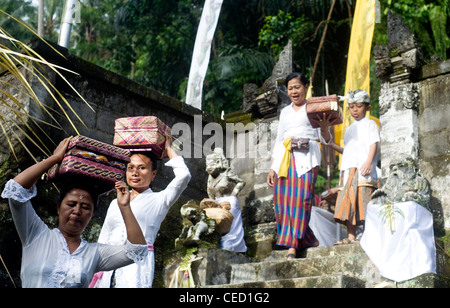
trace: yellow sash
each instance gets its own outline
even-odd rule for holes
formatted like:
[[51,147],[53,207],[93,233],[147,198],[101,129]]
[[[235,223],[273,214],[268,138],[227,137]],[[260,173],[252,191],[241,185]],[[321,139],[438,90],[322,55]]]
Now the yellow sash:
[[279,169],[278,176],[279,177],[287,177],[288,173],[289,166],[291,158],[291,137],[288,137],[284,140],[283,145],[285,146],[285,150],[283,158]]

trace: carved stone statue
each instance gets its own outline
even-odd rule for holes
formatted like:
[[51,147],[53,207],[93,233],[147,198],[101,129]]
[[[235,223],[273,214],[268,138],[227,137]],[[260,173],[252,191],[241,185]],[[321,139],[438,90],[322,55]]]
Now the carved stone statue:
[[175,247],[182,247],[180,246],[190,247],[199,246],[202,242],[206,242],[214,244],[218,242],[218,236],[214,236],[219,234],[215,230],[215,221],[206,217],[206,213],[192,199],[189,202],[183,205],[180,211],[183,221],[182,220],[183,227],[180,236],[175,241]]
[[216,148],[213,154],[208,155],[206,158],[206,171],[209,175],[207,185],[207,192],[210,199],[214,199],[226,196],[237,196],[244,186],[245,182],[237,176],[234,172],[229,166],[228,161],[224,155],[222,148]]
[[408,157],[398,161],[396,161],[391,164],[389,168],[389,175],[384,185],[372,194],[372,202],[383,204],[387,202],[391,204],[408,201],[414,201],[429,210],[430,210],[430,199],[431,195],[428,181],[423,176],[419,174],[415,162],[412,158]]
[[278,110],[285,105],[290,103],[290,100],[286,92],[285,86],[283,85],[284,79],[288,74],[292,72],[292,43],[290,40],[278,57],[279,58],[272,72],[272,74],[264,83],[260,89],[254,84],[248,84],[244,85],[243,104],[243,112],[250,113],[259,118],[269,118],[276,115]]
[[227,250],[238,252],[245,252],[247,248],[244,241],[244,233],[242,221],[241,210],[238,201],[237,196],[244,186],[245,182],[237,176],[231,168],[221,148],[216,148],[213,153],[206,157],[206,170],[209,175],[207,185],[207,191],[209,198],[214,200],[223,206],[226,204],[233,217],[233,221],[229,232],[222,236],[220,247]]

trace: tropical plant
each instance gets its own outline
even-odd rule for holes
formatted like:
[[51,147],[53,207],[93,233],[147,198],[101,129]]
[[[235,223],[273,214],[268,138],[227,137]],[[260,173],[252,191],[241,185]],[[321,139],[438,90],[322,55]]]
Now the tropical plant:
[[265,19],[265,23],[259,33],[259,43],[264,46],[269,45],[275,57],[277,57],[286,45],[289,39],[291,39],[299,44],[313,34],[314,28],[312,21],[307,18],[303,15],[295,19],[291,14],[280,10],[276,16],[267,16]]
[[255,49],[245,48],[238,46],[228,46],[227,48],[223,48],[216,58],[211,61],[205,80],[204,89],[204,109],[217,116],[220,116],[222,111],[229,113],[241,109],[244,84],[254,82],[261,84],[271,74],[273,66],[275,63],[271,54],[266,52]]
[[[21,20],[26,20],[31,21],[37,19],[36,14],[36,10],[31,6],[30,1],[24,0],[2,0],[0,4],[0,9]],[[16,38],[20,38],[21,41],[26,41],[32,38],[33,34],[14,20],[10,18],[6,18],[5,16],[0,16],[0,27],[3,29],[8,29],[9,34]]]
[[390,10],[402,17],[402,18],[419,40],[422,49],[425,55],[425,58],[429,58],[434,55],[437,55],[443,59],[447,59],[447,53],[450,49],[449,27],[446,26],[449,24],[450,10],[447,0],[380,0],[384,14],[387,14],[387,10]]
[[[18,82],[19,86],[3,81],[4,89],[12,89],[9,91],[0,89],[0,130],[5,137],[15,158],[17,158],[12,141],[13,136],[36,161],[36,159],[23,140],[23,136],[34,145],[45,155],[51,154],[46,144],[53,142],[41,125],[46,125],[61,129],[62,127],[52,114],[58,112],[64,115],[77,133],[79,133],[68,112],[72,113],[84,126],[83,120],[75,112],[66,99],[54,86],[47,77],[44,70],[50,70],[63,79],[85,103],[90,106],[84,99],[63,76],[62,71],[76,73],[57,65],[50,63],[26,44],[16,39],[0,26],[0,69],[2,73],[8,72]],[[57,110],[53,110],[41,101],[31,85],[27,75],[33,77],[47,92],[54,100]],[[12,90],[24,94],[32,100],[41,114],[46,117],[51,119],[55,124],[50,123],[32,115],[27,107],[14,95]],[[39,37],[35,31],[18,19],[0,9],[0,12],[4,18],[9,18],[23,27],[35,36]],[[65,57],[49,44],[52,49],[62,57]]]

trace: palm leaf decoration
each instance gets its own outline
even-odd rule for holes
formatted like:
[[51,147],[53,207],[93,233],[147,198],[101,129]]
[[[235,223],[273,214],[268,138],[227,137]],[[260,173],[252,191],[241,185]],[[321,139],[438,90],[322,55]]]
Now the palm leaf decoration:
[[394,204],[388,203],[384,203],[379,206],[380,208],[380,212],[379,210],[378,216],[382,218],[386,226],[392,233],[396,231],[395,222],[395,215],[396,213],[400,215],[404,218],[405,218],[404,213]]
[[[11,36],[6,30],[0,27],[0,74],[9,73],[19,84],[15,86],[5,81],[1,81],[9,91],[0,90],[0,131],[4,135],[15,158],[18,159],[13,146],[12,137],[13,135],[36,162],[36,159],[23,140],[23,136],[39,149],[47,157],[51,152],[42,138],[44,136],[53,143],[41,125],[44,125],[63,130],[62,125],[55,119],[54,114],[62,115],[71,125],[76,133],[80,134],[68,112],[72,113],[82,125],[86,126],[83,121],[73,109],[68,101],[49,80],[43,72],[47,70],[53,72],[69,85],[72,90],[94,111],[89,104],[67,80],[61,72],[77,73],[49,62],[27,45]],[[32,76],[46,91],[55,103],[56,110],[43,103],[33,89],[27,76]],[[12,92],[13,90],[31,99],[35,104],[39,113],[45,118],[51,119],[53,124],[33,116]],[[44,40],[38,36],[36,32],[24,23],[0,9],[0,13],[15,21],[39,38],[61,56],[65,58],[62,54]]]

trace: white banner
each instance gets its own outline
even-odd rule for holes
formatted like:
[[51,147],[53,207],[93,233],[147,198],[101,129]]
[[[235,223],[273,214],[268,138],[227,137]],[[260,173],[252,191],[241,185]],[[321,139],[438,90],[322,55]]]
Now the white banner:
[[202,108],[202,96],[203,84],[210,58],[211,44],[219,17],[223,0],[205,0],[205,2],[196,38],[191,65],[186,96],[186,103],[201,110]]

